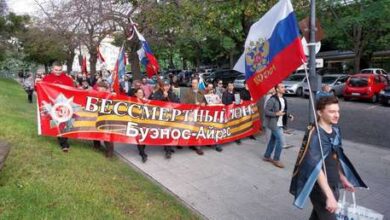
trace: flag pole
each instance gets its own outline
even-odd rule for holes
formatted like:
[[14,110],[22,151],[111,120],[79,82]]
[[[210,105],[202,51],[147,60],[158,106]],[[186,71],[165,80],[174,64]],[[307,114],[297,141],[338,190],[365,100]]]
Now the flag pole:
[[[326,170],[325,159],[322,145],[321,134],[320,134],[318,122],[315,108],[315,104],[314,94],[312,90],[311,84],[311,80],[309,79],[309,75],[307,70],[307,66],[305,62],[303,61],[304,62],[305,76],[306,76],[309,90],[309,114],[311,113],[313,114],[314,122],[313,122],[315,126],[319,143],[320,147],[322,162],[323,166],[323,170],[325,174],[326,179],[327,178],[327,174]],[[311,123],[310,121],[309,124]]]

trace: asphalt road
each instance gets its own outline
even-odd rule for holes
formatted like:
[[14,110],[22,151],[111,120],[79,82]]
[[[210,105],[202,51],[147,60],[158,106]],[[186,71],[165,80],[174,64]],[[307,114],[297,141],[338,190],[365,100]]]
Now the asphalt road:
[[[369,144],[387,148],[390,148],[390,107],[385,107],[378,104],[373,104],[360,101],[350,101],[346,102],[341,99],[340,100],[341,115],[339,123],[344,140],[345,139],[356,142]],[[293,97],[287,97],[289,110],[295,117],[295,121],[289,122],[288,127],[299,130],[305,130],[308,123],[308,99]]]

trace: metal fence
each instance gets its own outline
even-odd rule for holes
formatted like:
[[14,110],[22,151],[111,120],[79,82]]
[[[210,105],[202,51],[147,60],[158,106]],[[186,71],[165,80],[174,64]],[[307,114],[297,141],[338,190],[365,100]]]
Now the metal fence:
[[18,77],[16,72],[8,71],[4,70],[0,70],[0,77],[3,78],[14,78],[14,79]]

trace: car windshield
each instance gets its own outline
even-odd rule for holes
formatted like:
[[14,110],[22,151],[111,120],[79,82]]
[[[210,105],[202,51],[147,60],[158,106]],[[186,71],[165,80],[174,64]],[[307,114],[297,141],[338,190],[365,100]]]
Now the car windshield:
[[361,73],[372,73],[375,71],[368,69],[363,69],[365,70],[361,70]]
[[349,82],[349,84],[353,87],[364,87],[368,85],[368,78],[366,77],[352,77]]
[[292,75],[285,80],[287,81],[301,81],[306,77],[303,75]]
[[244,80],[245,78],[245,76],[243,75],[241,75],[237,77],[236,80]]
[[336,77],[323,77],[322,79],[322,83],[325,84],[331,84],[338,78]]

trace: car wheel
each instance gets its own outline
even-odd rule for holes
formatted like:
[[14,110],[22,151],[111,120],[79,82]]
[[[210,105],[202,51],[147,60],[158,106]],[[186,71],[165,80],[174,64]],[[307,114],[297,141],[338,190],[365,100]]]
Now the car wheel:
[[345,97],[344,96],[344,101],[349,101],[350,99],[351,98]]
[[297,89],[296,94],[297,97],[302,97],[303,95],[303,87],[302,89],[301,87]]
[[373,103],[376,103],[378,100],[378,95],[374,94],[371,99],[372,104]]

